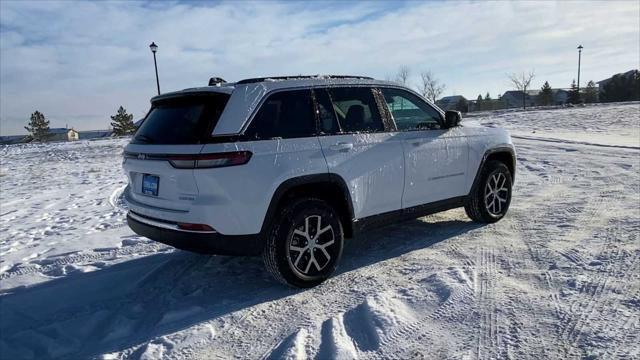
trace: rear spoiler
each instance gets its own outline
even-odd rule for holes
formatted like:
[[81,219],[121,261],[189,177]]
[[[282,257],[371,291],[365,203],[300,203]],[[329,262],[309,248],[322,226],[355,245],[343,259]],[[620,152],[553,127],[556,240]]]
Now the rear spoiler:
[[[179,91],[158,95],[150,99],[152,104],[153,104],[159,101],[170,99],[185,97],[196,96],[213,96],[221,94],[230,95],[233,89],[234,88],[226,88],[220,87],[213,90],[207,87],[208,88],[199,88],[187,89]],[[225,91],[218,91],[223,89]]]

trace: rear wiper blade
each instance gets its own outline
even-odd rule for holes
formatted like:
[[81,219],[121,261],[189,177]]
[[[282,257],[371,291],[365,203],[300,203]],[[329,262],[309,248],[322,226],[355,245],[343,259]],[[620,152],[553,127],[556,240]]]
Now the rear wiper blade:
[[142,135],[138,135],[134,138],[137,140],[149,143],[154,143],[154,140],[150,137],[146,135],[144,135],[140,134]]

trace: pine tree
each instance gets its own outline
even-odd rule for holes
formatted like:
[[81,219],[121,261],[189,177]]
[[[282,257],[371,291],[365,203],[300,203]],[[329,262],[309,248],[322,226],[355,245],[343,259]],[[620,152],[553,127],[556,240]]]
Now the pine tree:
[[552,89],[547,80],[545,82],[542,87],[539,96],[541,105],[549,105],[553,104],[553,94]]
[[476,109],[479,110],[483,110],[484,108],[483,98],[482,98],[481,94],[479,94],[476,100]]
[[568,97],[568,102],[572,104],[576,104],[580,102],[580,95],[578,91],[575,79],[572,82]]
[[113,133],[118,136],[123,135],[132,134],[136,129],[132,119],[133,119],[133,114],[127,114],[126,110],[121,105],[118,110],[116,115],[111,116],[112,121],[111,125],[113,128]]
[[39,141],[44,141],[47,139],[49,132],[49,121],[45,119],[44,115],[38,111],[31,114],[29,125],[24,127],[31,135],[34,140]]
[[597,96],[598,91],[595,85],[594,81],[590,80],[587,84],[586,88],[584,92],[584,101],[587,103],[593,103],[597,102]]
[[494,104],[489,92],[488,92],[485,94],[484,101],[485,110],[493,110],[494,106],[493,104]]

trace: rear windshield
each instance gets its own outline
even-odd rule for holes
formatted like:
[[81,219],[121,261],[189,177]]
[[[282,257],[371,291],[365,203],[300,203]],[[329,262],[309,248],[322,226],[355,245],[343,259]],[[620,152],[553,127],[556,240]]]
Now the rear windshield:
[[215,93],[204,95],[193,95],[154,102],[150,111],[135,134],[132,143],[137,144],[197,144],[206,141],[210,136],[229,98],[228,94]]

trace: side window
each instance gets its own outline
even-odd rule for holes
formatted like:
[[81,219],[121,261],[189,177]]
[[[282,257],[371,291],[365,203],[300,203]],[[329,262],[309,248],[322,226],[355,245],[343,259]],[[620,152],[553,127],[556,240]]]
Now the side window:
[[375,100],[373,96],[371,88],[363,87],[359,87],[347,88],[337,87],[328,90],[338,122],[342,131],[347,133],[356,132],[379,132],[384,131],[384,126],[377,108]]
[[289,138],[306,137],[315,136],[316,132],[314,116],[310,90],[297,90],[295,91],[285,91],[276,93],[268,97],[254,117],[245,134],[252,139]]
[[336,134],[342,132],[336,118],[336,114],[333,107],[331,100],[328,93],[327,93],[326,89],[315,89],[314,92],[317,105],[318,116],[320,123],[320,130],[322,134]]
[[399,131],[418,130],[423,129],[440,129],[442,120],[439,112],[410,92],[398,89],[388,88],[383,88],[382,91],[386,103]]

